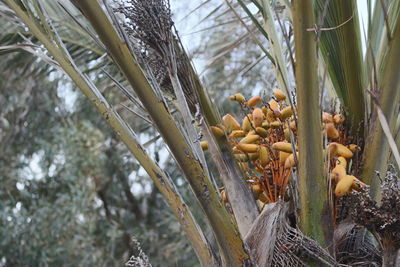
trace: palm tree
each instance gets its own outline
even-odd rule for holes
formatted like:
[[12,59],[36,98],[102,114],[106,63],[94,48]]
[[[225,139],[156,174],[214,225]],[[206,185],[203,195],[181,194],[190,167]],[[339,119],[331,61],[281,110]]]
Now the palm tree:
[[[368,3],[368,32],[364,34],[367,52],[363,59],[359,21],[356,1],[334,0],[302,0],[282,1],[288,15],[283,21],[276,7],[266,0],[226,2],[228,8],[236,14],[246,14],[253,23],[248,32],[256,39],[265,37],[269,44],[269,50],[257,42],[274,67],[278,86],[285,92],[297,126],[296,137],[292,132],[290,140],[295,148],[297,142],[299,154],[292,153],[297,163],[290,188],[279,198],[260,209],[232,153],[231,145],[223,131],[221,137],[216,134],[221,125],[221,117],[191,64],[174,29],[168,1],[158,0],[132,0],[130,5],[112,5],[107,1],[92,0],[64,2],[20,0],[4,0],[1,6],[1,14],[14,24],[23,23],[30,31],[23,34],[23,44],[0,48],[6,50],[21,48],[34,53],[66,74],[93,104],[148,174],[163,195],[193,247],[202,266],[240,266],[301,265],[306,262],[318,266],[322,264],[334,267],[340,259],[339,254],[349,252],[336,249],[338,231],[342,231],[347,238],[358,225],[337,219],[338,200],[333,201],[327,165],[330,159],[324,160],[324,147],[328,145],[321,134],[321,90],[335,91],[347,120],[343,130],[348,138],[348,143],[357,143],[363,150],[352,162],[351,173],[362,178],[370,187],[371,196],[379,203],[392,202],[391,210],[383,210],[375,204],[367,193],[353,194],[354,200],[371,205],[359,206],[360,214],[368,208],[374,209],[373,219],[351,218],[373,233],[381,246],[384,266],[397,266],[399,249],[399,190],[382,190],[374,171],[385,174],[390,162],[399,160],[398,116],[395,111],[399,108],[400,77],[396,62],[400,57],[400,2],[383,0]],[[81,35],[79,47],[84,48],[105,65],[115,66],[115,72],[108,75],[137,107],[147,113],[151,125],[158,130],[200,204],[219,248],[214,250],[170,178],[148,154],[130,127],[85,73],[75,63],[81,59],[75,45],[68,42],[68,33]],[[229,200],[230,213],[220,200],[219,191],[209,171],[200,143],[200,132],[205,138]],[[114,77],[122,74],[133,91],[127,88]],[[392,178],[391,186],[399,182]],[[252,13],[250,5],[258,11]],[[64,13],[60,18],[60,5]],[[296,99],[292,99],[292,92],[296,93]],[[337,260],[332,256],[338,252]]]

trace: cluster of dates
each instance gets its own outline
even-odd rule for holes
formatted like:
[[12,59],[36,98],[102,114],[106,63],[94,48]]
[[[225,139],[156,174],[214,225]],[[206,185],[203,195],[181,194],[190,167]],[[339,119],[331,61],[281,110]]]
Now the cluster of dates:
[[[285,105],[286,95],[280,90],[276,88],[273,92],[274,96],[267,102],[258,95],[247,100],[241,93],[230,96],[230,100],[235,101],[240,105],[243,112],[242,119],[238,121],[233,115],[227,114],[222,118],[223,124],[211,127],[215,137],[227,136],[232,148],[235,157],[246,176],[246,180],[250,185],[256,199],[266,203],[274,202],[280,199],[285,199],[286,189],[293,171],[297,164],[298,153],[297,144],[297,121],[294,115],[297,106]],[[344,127],[340,127],[345,120],[344,116],[338,113],[330,113],[324,112],[322,116],[323,133],[327,138],[328,142],[324,150],[324,154],[330,174],[331,183],[334,189],[334,194],[338,198],[348,193],[352,190],[360,190],[365,184],[355,177],[348,174],[347,163],[360,149],[356,144],[345,144]],[[222,189],[221,193],[223,201],[229,201],[226,192]],[[203,149],[207,146],[207,142],[202,142]]]

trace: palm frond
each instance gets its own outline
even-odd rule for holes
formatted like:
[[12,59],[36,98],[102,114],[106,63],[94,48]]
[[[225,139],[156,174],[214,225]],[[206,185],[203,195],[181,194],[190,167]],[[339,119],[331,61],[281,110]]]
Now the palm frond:
[[352,0],[348,1],[329,1],[317,0],[315,4],[315,12],[317,19],[317,28],[311,27],[316,33],[319,43],[319,47],[325,60],[330,78],[337,94],[348,117],[348,121],[352,127],[353,134],[362,127],[362,123],[365,115],[364,106],[364,87],[366,83],[364,81],[364,68],[362,62],[362,52],[360,32],[356,2]]

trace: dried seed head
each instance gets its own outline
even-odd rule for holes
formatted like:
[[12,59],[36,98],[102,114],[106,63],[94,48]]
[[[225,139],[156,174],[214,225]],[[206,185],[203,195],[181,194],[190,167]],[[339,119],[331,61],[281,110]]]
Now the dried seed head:
[[171,13],[169,1],[161,0],[131,0],[127,2],[130,3],[115,9],[118,12],[123,13],[128,20],[125,22],[129,27],[125,27],[128,32],[141,41],[147,46],[155,50],[160,55],[164,57],[167,52],[166,48],[169,44],[171,40],[173,23]]
[[155,78],[156,82],[160,87],[163,93],[167,93],[167,97],[176,98],[174,89],[171,82],[170,74],[175,72],[178,77],[187,103],[192,114],[195,114],[198,101],[194,88],[195,84],[199,82],[191,65],[190,61],[183,48],[174,27],[171,14],[170,4],[168,0],[127,0],[118,3],[119,7],[113,10],[124,15],[123,27],[129,38],[131,46],[138,47],[139,52],[135,53],[141,63],[145,64],[148,78],[151,80]]

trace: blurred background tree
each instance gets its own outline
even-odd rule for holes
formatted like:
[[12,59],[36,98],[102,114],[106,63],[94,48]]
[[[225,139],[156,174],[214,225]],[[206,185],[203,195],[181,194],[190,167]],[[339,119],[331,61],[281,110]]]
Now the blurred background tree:
[[[52,70],[39,70],[44,66],[28,53],[15,53],[7,56],[2,56],[2,62],[1,81],[1,100],[2,136],[0,162],[0,172],[1,220],[0,239],[1,262],[7,266],[58,266],[67,264],[73,266],[120,266],[136,251],[131,241],[134,236],[142,243],[142,247],[156,265],[194,264],[197,260],[181,231],[178,224],[159,194],[140,167],[93,109],[89,102],[73,89],[70,83]],[[167,161],[163,163],[172,173],[176,167]],[[154,154],[163,149],[158,144],[153,144]],[[144,130],[143,136],[153,136],[152,130]],[[22,66],[28,57],[32,63]],[[181,181],[182,191],[187,190]]]

